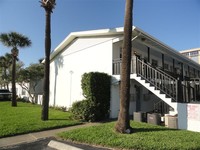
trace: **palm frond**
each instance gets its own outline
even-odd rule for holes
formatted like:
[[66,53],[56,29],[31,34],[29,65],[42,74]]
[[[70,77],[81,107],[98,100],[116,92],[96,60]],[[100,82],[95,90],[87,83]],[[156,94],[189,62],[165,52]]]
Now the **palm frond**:
[[29,40],[29,38],[23,35],[16,32],[12,32],[8,33],[4,33],[0,34],[0,40],[3,44],[4,45],[8,47],[21,47],[19,48],[27,47],[31,46],[32,42],[31,44],[31,40]]
[[52,12],[52,9],[54,9],[56,4],[56,1],[55,3],[56,0],[41,0],[40,3],[41,3],[41,7],[42,7],[51,12]]

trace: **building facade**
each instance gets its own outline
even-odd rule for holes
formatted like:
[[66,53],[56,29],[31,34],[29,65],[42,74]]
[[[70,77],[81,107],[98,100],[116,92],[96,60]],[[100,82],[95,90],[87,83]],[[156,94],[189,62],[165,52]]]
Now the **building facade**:
[[[157,112],[163,114],[174,114],[178,115],[179,127],[181,129],[192,129],[193,127],[188,120],[186,112],[182,113],[187,108],[186,104],[194,103],[198,106],[200,99],[199,86],[200,70],[200,66],[189,58],[185,57],[181,54],[138,28],[133,27],[132,49],[132,53],[130,81],[131,85],[130,92],[130,116],[135,112]],[[103,72],[112,76],[111,89],[111,95],[110,118],[117,118],[119,112],[120,96],[119,97],[120,85],[121,60],[122,54],[123,28],[116,28],[114,29],[107,29],[90,31],[76,32],[69,34],[56,48],[51,55],[50,72],[50,105],[52,106],[65,107],[70,108],[73,103],[84,99],[84,96],[82,95],[81,82],[82,75],[87,72]],[[197,124],[200,126],[200,117]]]
[[200,48],[193,48],[195,49],[191,49],[180,51],[180,53],[187,57],[191,59],[199,64],[200,64]]

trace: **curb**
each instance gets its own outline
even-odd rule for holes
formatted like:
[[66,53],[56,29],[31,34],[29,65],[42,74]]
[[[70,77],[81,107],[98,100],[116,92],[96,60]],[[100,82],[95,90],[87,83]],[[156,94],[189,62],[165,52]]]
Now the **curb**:
[[84,150],[67,144],[62,143],[57,141],[51,140],[48,145],[49,147],[59,150]]

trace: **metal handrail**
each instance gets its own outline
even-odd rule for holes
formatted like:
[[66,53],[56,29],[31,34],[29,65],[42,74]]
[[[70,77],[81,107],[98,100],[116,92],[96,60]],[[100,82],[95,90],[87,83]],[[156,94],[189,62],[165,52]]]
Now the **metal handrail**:
[[159,90],[165,94],[169,97],[172,98],[173,101],[177,101],[178,97],[177,86],[178,88],[178,80],[171,76],[167,74],[162,71],[161,71],[156,68],[155,68],[141,60],[137,58],[136,61],[136,71],[137,75],[141,77],[154,86],[156,90]]
[[[135,73],[139,76],[140,76],[152,85],[155,86],[155,89],[160,91],[167,95],[167,97],[173,98],[172,99],[172,100],[177,102],[178,98],[178,80],[161,70],[157,68],[152,67],[151,64],[146,63],[138,58],[134,59],[132,57],[131,62],[131,74],[134,73]],[[121,72],[121,59],[116,59],[114,60],[113,61],[113,74],[115,75],[119,75]],[[136,65],[136,70],[133,69],[133,66]]]
[[[174,78],[174,77],[169,74],[158,68],[153,67],[150,63],[146,63],[135,56],[133,56],[131,60],[131,74],[137,74],[137,76],[141,76],[144,80],[154,86],[156,90],[160,90],[160,92],[166,94],[166,96],[171,98],[175,102],[188,103],[192,101],[195,101],[200,102],[200,78],[183,78],[183,80]],[[121,65],[122,61],[120,57],[119,59],[114,59],[113,62],[113,75],[120,75],[121,73]]]
[[164,101],[161,100],[159,101],[158,102],[154,104],[154,111],[157,113],[161,113],[163,115],[167,113],[169,113],[170,107],[169,105],[164,102]]
[[162,70],[158,68],[156,68],[156,69],[165,75],[175,80],[177,79],[175,78]]

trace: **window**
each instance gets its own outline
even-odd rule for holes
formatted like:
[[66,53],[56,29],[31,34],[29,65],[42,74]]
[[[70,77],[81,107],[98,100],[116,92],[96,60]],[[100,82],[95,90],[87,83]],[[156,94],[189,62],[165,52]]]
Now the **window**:
[[152,60],[152,65],[153,67],[157,67],[158,65],[158,61],[153,59]]
[[164,64],[164,68],[165,70],[169,70],[169,65],[168,64]]
[[196,56],[198,55],[198,51],[193,51],[189,53],[191,54],[190,55],[191,57]]
[[170,66],[170,71],[173,72],[174,72],[173,66]]
[[187,53],[182,53],[184,56],[189,57],[189,52],[185,52]]

